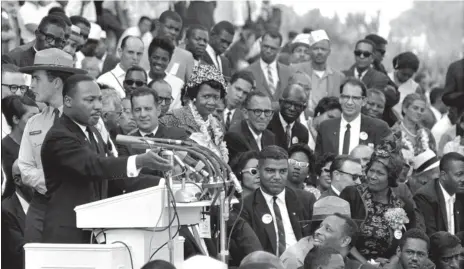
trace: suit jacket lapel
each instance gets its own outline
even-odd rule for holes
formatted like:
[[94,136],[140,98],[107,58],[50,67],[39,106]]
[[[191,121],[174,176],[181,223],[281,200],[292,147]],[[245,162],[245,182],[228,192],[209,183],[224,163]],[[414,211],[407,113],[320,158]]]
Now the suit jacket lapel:
[[276,233],[274,226],[274,220],[269,223],[270,224],[265,224],[262,220],[264,215],[267,215],[265,214],[271,215],[269,208],[260,189],[257,189],[254,194],[255,195],[254,204],[255,202],[254,212],[257,223],[258,222],[262,223],[267,234],[270,242],[271,242],[272,252],[275,253],[276,251],[276,246],[277,242]]
[[464,210],[463,203],[464,201],[461,200],[461,197],[460,199],[457,193],[456,196],[456,200],[454,206],[454,212],[455,218],[454,216],[455,224],[455,233],[461,232],[464,227],[461,227],[461,222],[464,217],[462,213],[463,213],[462,211]]
[[435,188],[437,195],[437,199],[439,204],[441,216],[442,216],[445,226],[446,231],[448,231],[448,227],[447,222],[448,224],[447,217],[446,204],[443,193],[442,191],[438,180],[436,180],[435,187]]
[[[271,121],[272,131],[276,137],[282,138],[286,138],[285,135],[285,130],[284,130],[279,117],[279,113],[275,112],[273,117]],[[292,129],[292,135],[294,134]]]
[[16,216],[18,217],[19,224],[22,231],[23,233],[25,230],[25,224],[26,216],[23,208],[16,193],[15,192],[12,196],[13,201],[16,212]]
[[[370,134],[370,132],[372,129],[368,122],[367,123],[366,118],[365,116],[361,114],[361,120],[360,129],[360,133],[365,132],[363,133]],[[368,140],[370,137],[370,135],[368,135],[367,140],[362,140],[360,135],[359,137],[359,144],[367,145],[368,141]]]
[[333,149],[335,150],[334,152],[338,153],[339,151],[339,144],[340,128],[341,118],[340,118],[335,121],[335,125],[330,126],[330,133],[328,133],[334,137],[333,143],[335,148]]
[[282,83],[283,75],[281,71],[281,68],[280,63],[277,63],[277,70],[278,78],[275,78],[279,80],[278,81],[275,91],[274,96],[273,94],[274,100],[278,101],[279,97],[280,99],[282,89],[281,88]]
[[300,223],[300,219],[298,214],[302,211],[298,202],[299,201],[295,194],[291,189],[287,188],[286,189],[285,197],[286,203],[286,205],[290,221],[297,241],[301,239],[302,237],[302,232]]
[[255,139],[249,128],[247,123],[246,120],[243,120],[241,124],[241,130],[245,137],[249,143],[253,151],[254,150],[260,151],[259,150],[259,148]]
[[374,73],[373,68],[369,68],[365,75],[363,76],[362,80],[366,85],[370,85],[370,83],[372,79],[372,77]]
[[273,97],[273,95],[270,91],[268,83],[264,74],[264,70],[262,70],[259,59],[258,61],[257,59],[256,63],[256,67],[258,71],[257,74],[258,74],[258,78],[256,78],[257,85],[255,86],[259,86],[259,82],[260,82],[262,86],[266,91],[269,95],[269,96]]
[[82,144],[90,148],[91,147],[90,143],[87,138],[87,137],[79,126],[75,123],[65,114],[63,114],[60,119],[62,124],[67,127],[70,132],[74,133],[78,137]]

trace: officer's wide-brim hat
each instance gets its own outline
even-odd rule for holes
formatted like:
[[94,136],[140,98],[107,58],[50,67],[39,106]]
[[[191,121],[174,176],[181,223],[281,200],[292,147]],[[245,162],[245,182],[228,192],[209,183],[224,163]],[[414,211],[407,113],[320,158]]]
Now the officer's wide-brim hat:
[[35,54],[34,64],[32,66],[28,66],[20,68],[20,72],[30,74],[36,70],[57,71],[64,73],[77,74],[87,74],[87,71],[82,69],[74,68],[73,65],[74,64],[72,56],[64,51],[56,48],[50,48],[39,51]]
[[[315,202],[313,208],[313,214],[311,220],[304,220],[300,223],[310,223],[318,221],[322,221],[326,218],[337,213],[346,217],[351,218],[351,214],[350,205],[347,201],[337,196],[327,196],[320,199]],[[352,219],[355,221],[364,221],[362,220],[356,220]]]

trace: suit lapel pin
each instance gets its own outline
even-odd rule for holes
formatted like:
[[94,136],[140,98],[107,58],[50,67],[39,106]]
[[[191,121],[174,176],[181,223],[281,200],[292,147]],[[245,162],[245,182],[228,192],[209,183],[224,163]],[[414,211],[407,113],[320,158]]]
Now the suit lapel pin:
[[269,214],[264,214],[262,217],[262,222],[265,224],[270,224],[272,221],[272,216]]
[[359,136],[360,139],[363,140],[367,140],[368,138],[368,134],[366,132],[362,131]]

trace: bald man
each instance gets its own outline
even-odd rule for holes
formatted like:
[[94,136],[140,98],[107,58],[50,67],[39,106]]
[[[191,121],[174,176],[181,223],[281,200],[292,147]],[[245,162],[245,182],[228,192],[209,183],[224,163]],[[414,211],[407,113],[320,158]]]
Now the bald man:
[[366,167],[374,151],[375,150],[371,147],[366,145],[359,145],[353,149],[350,153],[351,156],[360,160],[364,174],[366,173]]
[[242,261],[240,265],[240,267],[244,266],[245,265],[253,263],[264,263],[271,264],[277,269],[285,269],[285,268],[282,262],[279,258],[272,254],[268,252],[262,251],[256,251],[247,255]]

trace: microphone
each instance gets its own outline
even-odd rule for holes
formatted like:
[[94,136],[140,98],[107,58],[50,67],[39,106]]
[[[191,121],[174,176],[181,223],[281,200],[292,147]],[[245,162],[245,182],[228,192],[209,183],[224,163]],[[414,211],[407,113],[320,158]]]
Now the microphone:
[[151,144],[156,143],[173,145],[184,146],[192,147],[193,145],[191,142],[182,140],[165,139],[161,138],[157,138],[139,137],[123,135],[117,135],[116,140],[116,142],[123,144],[129,144],[135,147],[142,147],[147,144]]
[[232,181],[234,185],[235,189],[237,193],[241,194],[243,190],[241,185],[239,181],[233,172],[230,172],[229,175],[229,177]]
[[192,147],[193,145],[191,142],[182,140],[167,139],[161,138],[149,138],[147,139],[157,143],[167,144],[172,145],[187,146]]
[[[176,152],[175,156],[187,166],[193,168],[194,171],[201,174],[204,177],[209,177],[209,173],[203,169],[205,166],[205,165],[202,161],[198,161],[189,156],[188,156],[187,152],[183,151],[179,151],[177,152]],[[180,163],[178,164],[182,166]]]

